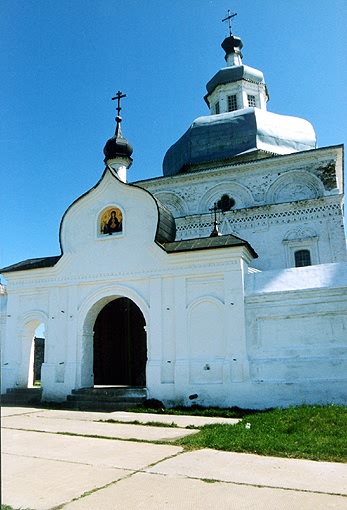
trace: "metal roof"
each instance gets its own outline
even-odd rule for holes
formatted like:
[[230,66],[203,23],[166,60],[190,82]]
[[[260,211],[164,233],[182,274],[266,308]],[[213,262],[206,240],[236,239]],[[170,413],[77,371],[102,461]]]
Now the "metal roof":
[[28,259],[0,269],[0,273],[14,272],[19,271],[37,269],[52,267],[58,262],[61,257],[61,255],[55,256],[40,258]]
[[258,258],[257,254],[247,241],[245,241],[231,234],[228,235],[224,235],[213,237],[197,238],[164,243],[162,245],[163,249],[168,253],[174,253],[190,251],[233,247],[246,246],[254,258]]
[[[156,239],[159,245],[168,253],[175,253],[200,250],[223,248],[227,248],[239,246],[245,246],[250,252],[253,257],[257,258],[258,256],[249,243],[233,235],[230,234],[213,237],[200,238],[160,243],[158,238]],[[58,256],[54,256],[41,258],[28,259],[0,269],[0,273],[7,273],[20,271],[54,267],[63,255]],[[171,238],[172,231],[170,227],[171,233],[167,236]],[[160,238],[165,239],[166,235]]]
[[168,149],[163,160],[163,176],[171,176],[186,171],[193,165],[229,160],[250,150],[261,150],[276,154],[284,154],[316,148],[316,137],[312,125],[304,119],[276,114],[257,108],[244,108],[237,111],[201,117],[197,118],[181,138]]
[[206,87],[208,94],[212,93],[218,85],[236,82],[242,80],[244,80],[256,83],[260,83],[265,84],[264,77],[263,73],[261,71],[245,65],[238,66],[232,66],[223,68],[219,70],[211,80],[207,83]]

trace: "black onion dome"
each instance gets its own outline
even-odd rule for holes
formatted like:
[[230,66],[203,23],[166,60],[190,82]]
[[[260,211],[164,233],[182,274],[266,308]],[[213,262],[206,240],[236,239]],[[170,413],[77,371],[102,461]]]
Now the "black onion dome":
[[[228,37],[222,42],[221,46],[224,50],[226,54],[226,56],[233,53],[241,53],[241,50],[243,46],[242,40],[238,37],[233,35]],[[242,53],[241,56],[242,58]]]
[[131,156],[133,152],[133,148],[131,144],[123,137],[120,127],[120,123],[117,123],[117,127],[115,135],[107,141],[104,148],[105,162],[110,159],[123,158],[128,158],[132,162]]

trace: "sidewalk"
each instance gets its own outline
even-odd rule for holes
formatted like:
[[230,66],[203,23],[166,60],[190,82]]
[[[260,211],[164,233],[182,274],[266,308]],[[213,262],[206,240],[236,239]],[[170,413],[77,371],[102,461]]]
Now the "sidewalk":
[[[197,426],[218,421],[234,423],[236,420],[196,417],[157,415],[117,412],[105,413],[47,410],[28,408],[4,407],[2,413],[2,501],[15,509],[50,510],[58,506],[63,510],[163,510],[222,510],[226,509],[255,510],[287,510],[347,510],[347,464],[275,458],[215,451],[207,449],[189,452],[170,444],[172,440],[197,431],[184,428],[191,424]],[[128,424],[134,420],[144,423],[148,422],[177,423],[177,428]],[[118,423],[100,422],[112,419]]]

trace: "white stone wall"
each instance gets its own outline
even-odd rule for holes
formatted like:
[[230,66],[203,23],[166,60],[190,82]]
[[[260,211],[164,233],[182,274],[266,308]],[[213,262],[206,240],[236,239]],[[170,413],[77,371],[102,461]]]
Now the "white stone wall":
[[248,367],[245,349],[245,336],[242,292],[245,267],[242,257],[250,258],[243,248],[231,248],[227,262],[221,250],[212,252],[165,255],[166,263],[160,265],[160,257],[153,257],[153,268],[145,274],[133,267],[126,275],[124,270],[113,274],[100,272],[98,276],[86,275],[67,276],[63,258],[56,268],[26,271],[14,278],[9,277],[9,289],[10,295],[5,332],[7,341],[5,350],[2,391],[10,387],[25,387],[29,385],[30,348],[35,329],[42,321],[45,325],[45,358],[41,376],[44,398],[48,400],[63,400],[72,389],[92,385],[92,330],[97,314],[106,303],[120,296],[130,297],[140,308],[146,320],[148,349],[147,384],[149,395],[168,402],[188,403],[190,394],[197,393],[199,403],[208,404],[217,398],[227,402],[231,382],[235,380],[239,382],[248,377]]
[[169,208],[176,219],[177,229],[177,239],[188,239],[198,237],[208,237],[213,229],[213,216],[210,210],[224,193],[235,199],[235,205],[231,211],[219,215],[220,231],[224,234],[232,233],[247,241],[259,255],[259,259],[254,262],[254,267],[264,270],[294,266],[294,250],[299,249],[309,249],[311,253],[312,263],[317,264],[347,260],[343,215],[342,152],[341,146],[322,149],[266,159],[220,168],[207,168],[194,172],[181,174],[177,176],[137,183],[150,191]]
[[[45,359],[42,367],[41,378],[44,400],[64,400],[72,389],[93,386],[93,326],[99,311],[110,301],[119,297],[126,297],[134,301],[143,313],[147,332],[147,387],[149,395],[170,402],[189,403],[189,395],[198,392],[198,402],[207,403],[218,397],[226,402],[232,379],[243,380],[248,373],[245,345],[244,315],[242,293],[245,264],[250,262],[251,256],[246,248],[238,247],[224,249],[168,254],[154,242],[158,218],[156,203],[150,194],[138,188],[123,184],[108,171],[102,181],[67,210],[61,224],[61,242],[64,254],[54,267],[21,271],[7,274],[9,295],[6,321],[4,325],[5,343],[2,376],[2,392],[11,387],[25,387],[30,385],[30,358],[33,336],[38,325],[43,323],[45,328]],[[115,205],[123,211],[123,232],[110,236],[102,236],[97,228],[101,210],[108,205]],[[237,335],[230,344],[230,331]]]
[[347,402],[347,264],[337,264],[248,274],[242,257],[247,255],[238,249],[228,249],[227,262],[219,249],[217,254],[192,252],[189,256],[182,254],[168,255],[168,265],[146,276],[138,274],[130,280],[124,275],[100,274],[97,281],[80,278],[67,282],[63,271],[41,270],[33,277],[29,272],[11,285],[6,327],[7,341],[5,345],[2,389],[27,385],[31,341],[35,327],[43,320],[46,327],[46,351],[42,374],[44,398],[48,400],[64,400],[72,389],[92,385],[91,375],[92,359],[88,359],[93,324],[98,312],[108,301],[121,295],[129,297],[139,305],[145,317],[148,336],[147,390],[150,397],[157,398],[168,404],[191,404],[190,396],[196,395],[193,402],[203,405],[237,406],[261,408],[306,403]]
[[347,263],[306,267],[286,270],[254,273],[248,276],[246,288],[246,299],[247,345],[252,383],[258,387],[262,402],[265,407],[271,406],[272,400],[283,406],[301,403],[347,403]]

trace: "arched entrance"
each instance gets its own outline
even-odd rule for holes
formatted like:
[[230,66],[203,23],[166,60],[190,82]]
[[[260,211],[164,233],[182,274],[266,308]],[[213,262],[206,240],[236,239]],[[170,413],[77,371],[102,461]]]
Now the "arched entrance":
[[146,378],[147,345],[146,340],[145,322],[142,312],[134,302],[127,298],[122,297],[113,300],[104,306],[95,320],[93,342],[93,357],[94,385],[115,385],[146,386]]
[[40,312],[34,311],[26,314],[22,320],[22,325],[18,333],[17,342],[18,340],[18,359],[17,372],[15,384],[17,388],[33,388],[36,382],[38,386],[41,385],[41,374],[39,375],[37,370],[43,364],[43,352],[40,352],[40,356],[38,356],[36,347],[37,343],[35,339],[39,334],[44,343],[46,317]]

